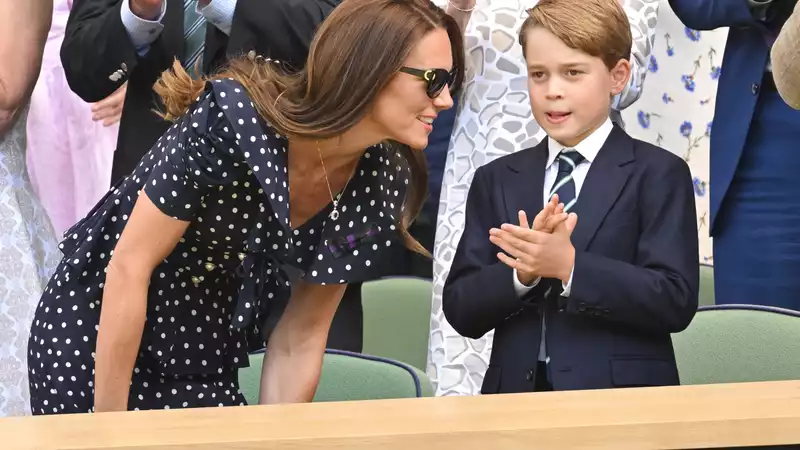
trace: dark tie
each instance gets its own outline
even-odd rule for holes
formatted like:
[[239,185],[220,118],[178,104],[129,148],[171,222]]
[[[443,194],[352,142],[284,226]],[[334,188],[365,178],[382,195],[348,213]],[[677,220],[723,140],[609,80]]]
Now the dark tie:
[[[559,195],[559,202],[565,204],[565,212],[573,208],[577,200],[576,195],[576,188],[573,176],[573,170],[585,159],[580,153],[573,149],[563,149],[557,157],[559,165],[557,176],[552,188],[549,193],[548,200],[556,193]],[[543,368],[541,363],[549,362],[546,350],[546,325],[544,316],[542,316],[541,338],[538,359],[540,363],[539,367]],[[548,363],[546,377],[537,376],[537,380],[551,380]]]
[[184,68],[191,69],[203,53],[205,40],[205,18],[196,11],[196,0],[184,0],[184,57],[182,61]]
[[555,194],[559,194],[559,201],[565,205],[565,211],[570,211],[574,206],[577,201],[576,192],[576,186],[573,177],[573,172],[574,168],[586,159],[580,153],[573,149],[563,149],[557,157],[559,167],[556,180],[549,194],[548,199]]

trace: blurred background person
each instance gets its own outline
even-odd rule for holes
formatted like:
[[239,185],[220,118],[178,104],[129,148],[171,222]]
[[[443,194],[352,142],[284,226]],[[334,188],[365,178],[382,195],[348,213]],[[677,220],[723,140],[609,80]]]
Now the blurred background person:
[[109,188],[112,163],[127,84],[124,84],[108,97],[93,105],[88,104],[71,91],[67,83],[60,57],[60,49],[73,0],[54,0],[52,23],[45,48],[41,71],[31,99],[27,125],[27,155],[28,173],[34,188],[47,212],[56,232],[59,236],[88,212]]
[[800,184],[795,180],[800,167],[800,153],[796,150],[800,137],[800,112],[789,107],[777,92],[769,56],[771,47],[798,0],[670,0],[670,5],[684,24],[695,31],[729,27],[719,84],[710,141],[710,232],[713,242],[715,298],[717,304],[756,304],[800,310],[800,253],[797,248],[800,237]]
[[52,0],[0,0],[0,101],[0,417],[5,416],[28,414],[30,410],[27,370],[27,339],[33,313],[49,277],[59,260],[57,246],[51,225],[30,184],[25,166],[26,118],[29,99],[39,72],[52,14]]

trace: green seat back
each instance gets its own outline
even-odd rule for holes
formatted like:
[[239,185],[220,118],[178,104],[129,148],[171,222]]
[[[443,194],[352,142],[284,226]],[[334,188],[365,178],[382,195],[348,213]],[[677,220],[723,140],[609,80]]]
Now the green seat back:
[[[342,351],[328,350],[324,356],[320,383],[313,402],[364,400],[397,398],[432,397],[433,393],[431,382],[424,372],[400,362]],[[249,404],[258,404],[261,370],[264,356],[263,352],[250,354],[250,367],[240,369],[239,374],[240,388]]]
[[700,307],[689,328],[672,336],[681,383],[685,385],[787,380],[800,379],[800,312],[776,308],[748,305],[719,305],[708,307]]
[[705,264],[700,264],[700,279],[699,306],[707,306],[715,304],[714,285],[714,277],[713,266]]
[[432,294],[432,282],[427,279],[410,278],[390,278],[367,282],[362,285],[362,301],[364,318],[363,337],[363,353],[404,362],[421,370],[426,370],[430,329]]

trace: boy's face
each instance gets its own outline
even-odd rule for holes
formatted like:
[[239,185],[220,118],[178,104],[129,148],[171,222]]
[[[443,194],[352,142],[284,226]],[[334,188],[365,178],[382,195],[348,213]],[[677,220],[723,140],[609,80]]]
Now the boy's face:
[[568,47],[554,35],[543,28],[536,27],[528,30],[525,51],[528,73],[528,86],[531,104],[535,119],[551,138],[568,147],[574,147],[600,126],[608,117],[612,97],[622,91],[627,83],[630,75],[630,63],[621,59],[613,69],[609,70],[600,58],[591,56],[579,50]]

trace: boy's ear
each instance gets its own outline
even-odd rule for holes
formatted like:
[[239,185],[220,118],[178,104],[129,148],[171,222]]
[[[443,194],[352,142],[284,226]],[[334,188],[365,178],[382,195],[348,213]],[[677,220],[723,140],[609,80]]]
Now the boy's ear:
[[612,82],[612,88],[611,95],[614,96],[620,94],[624,89],[628,83],[631,75],[631,65],[629,61],[621,58],[614,67],[610,71]]

